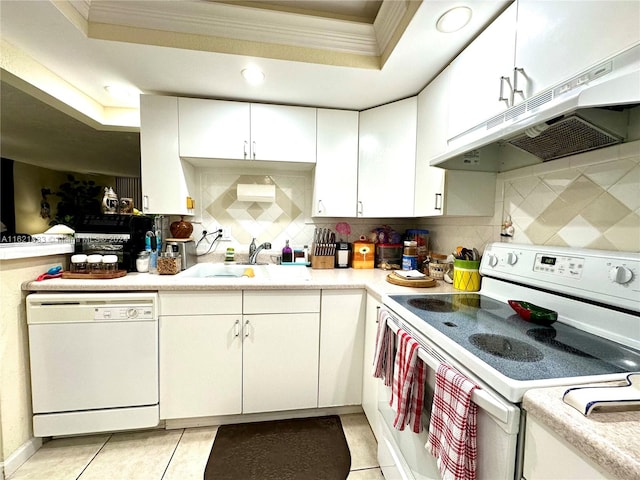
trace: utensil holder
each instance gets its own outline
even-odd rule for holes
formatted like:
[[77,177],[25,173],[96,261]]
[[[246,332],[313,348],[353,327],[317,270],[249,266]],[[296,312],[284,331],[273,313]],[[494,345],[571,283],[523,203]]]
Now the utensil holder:
[[459,260],[454,260],[453,285],[455,289],[465,291],[480,291],[481,278],[479,272],[480,261],[466,260]]

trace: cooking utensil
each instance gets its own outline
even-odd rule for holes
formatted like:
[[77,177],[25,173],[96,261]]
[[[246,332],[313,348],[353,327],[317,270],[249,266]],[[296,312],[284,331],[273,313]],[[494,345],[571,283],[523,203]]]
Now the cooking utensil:
[[46,272],[44,273],[39,275],[36,279],[36,281],[41,281],[45,279],[56,278],[58,278],[62,276],[62,267],[60,266],[56,266],[51,268]]

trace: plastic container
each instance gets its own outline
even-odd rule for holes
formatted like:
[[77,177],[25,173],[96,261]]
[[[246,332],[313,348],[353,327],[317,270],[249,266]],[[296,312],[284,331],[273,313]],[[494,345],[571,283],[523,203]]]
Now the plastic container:
[[376,252],[376,267],[382,268],[383,264],[400,266],[402,262],[403,248],[403,244],[376,244],[375,250]]
[[87,259],[87,255],[83,254],[75,254],[77,255],[72,255],[70,268],[71,272],[78,273],[86,273],[88,270]]
[[480,291],[481,279],[479,272],[480,261],[466,260],[462,260],[454,259],[453,285],[455,289],[465,291]]
[[101,272],[103,265],[103,256],[99,254],[91,254],[93,255],[88,255],[87,260],[87,268],[88,272]]
[[161,275],[174,275],[180,272],[182,263],[180,254],[170,253],[162,253],[160,257],[158,257],[157,262],[157,273]]
[[406,229],[405,239],[409,241],[416,241],[417,252],[416,254],[418,258],[417,263],[418,265],[422,265],[428,257],[429,247],[429,230],[417,229]]
[[103,258],[103,271],[106,272],[111,272],[109,273],[116,272],[118,269],[118,259],[117,255],[105,255]]
[[149,271],[150,253],[149,251],[140,251],[136,259],[136,268],[139,273],[144,273]]

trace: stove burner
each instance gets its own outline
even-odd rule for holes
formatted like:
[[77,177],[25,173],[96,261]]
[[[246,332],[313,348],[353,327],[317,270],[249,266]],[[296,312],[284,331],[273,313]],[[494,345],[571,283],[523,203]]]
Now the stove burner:
[[526,343],[511,337],[494,334],[474,334],[469,337],[469,341],[478,348],[492,355],[511,360],[526,362],[536,362],[543,359],[543,354],[536,348]]
[[555,339],[557,333],[554,328],[535,328],[527,330],[526,334],[535,340],[557,350],[563,351],[575,355],[587,358],[594,358],[592,355],[565,344]]
[[408,304],[418,309],[436,312],[450,312],[454,311],[453,306],[450,301],[444,300],[437,298],[425,298],[421,297],[419,298],[413,298],[408,300]]

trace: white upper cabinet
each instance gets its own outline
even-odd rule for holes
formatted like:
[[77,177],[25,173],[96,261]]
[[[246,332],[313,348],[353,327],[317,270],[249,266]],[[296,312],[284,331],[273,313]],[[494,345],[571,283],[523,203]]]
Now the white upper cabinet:
[[179,134],[180,156],[187,158],[202,158],[316,163],[316,108],[258,104],[203,99],[179,98]]
[[409,98],[360,112],[359,139],[358,198],[357,217],[413,217],[416,149],[417,97]]
[[451,64],[450,83],[450,110],[448,122],[448,139],[452,138],[470,129],[485,120],[506,110],[510,105],[512,89],[510,77],[514,69],[517,3],[514,3],[479,35]]
[[640,42],[640,1],[561,1],[547,2],[536,0],[518,0],[518,14],[515,68],[522,69],[514,73],[518,89],[523,93],[516,93],[515,103],[539,93],[547,88],[569,79],[601,61],[622,51]]
[[448,139],[452,139],[531,97],[561,83],[604,60],[640,42],[640,1],[557,1],[519,0],[511,5],[470,44],[452,63]]
[[251,104],[251,151],[253,160],[260,160],[311,163],[316,163],[316,109],[314,108],[259,104]]
[[249,159],[250,128],[250,104],[238,102],[187,98],[179,98],[178,104],[180,157],[190,158]]
[[321,217],[356,217],[358,170],[358,131],[359,115],[357,111],[318,109],[317,114],[317,159],[315,168],[312,216]]
[[146,213],[159,214],[194,215],[193,199],[195,188],[195,171],[193,166],[181,160],[178,148],[178,101],[177,97],[142,95],[140,101],[140,113],[141,183],[143,199],[142,211]]

